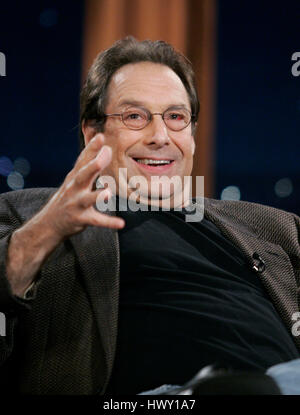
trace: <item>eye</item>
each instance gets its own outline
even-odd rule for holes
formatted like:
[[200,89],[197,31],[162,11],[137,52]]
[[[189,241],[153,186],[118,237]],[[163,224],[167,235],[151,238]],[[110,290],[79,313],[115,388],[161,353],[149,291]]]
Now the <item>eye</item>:
[[147,114],[143,111],[139,109],[130,109],[132,110],[125,111],[123,114],[123,118],[125,122],[140,122],[146,120],[147,120]]
[[185,114],[183,112],[177,111],[171,111],[173,112],[168,112],[165,114],[165,118],[169,120],[176,121],[181,121],[185,119]]
[[184,118],[183,114],[179,113],[171,113],[170,115],[170,119],[175,120],[182,120]]
[[136,120],[140,120],[138,119],[142,118],[141,114],[137,113],[130,113],[128,114],[127,115],[127,119]]

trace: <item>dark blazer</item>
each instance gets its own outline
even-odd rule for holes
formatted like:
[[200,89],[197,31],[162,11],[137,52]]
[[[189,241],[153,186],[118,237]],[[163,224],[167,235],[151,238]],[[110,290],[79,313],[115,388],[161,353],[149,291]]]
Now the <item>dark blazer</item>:
[[[109,381],[115,356],[118,315],[119,276],[119,247],[117,231],[103,228],[90,227],[64,241],[48,258],[37,277],[36,291],[33,298],[23,299],[13,296],[6,277],[5,264],[8,244],[11,233],[37,212],[54,193],[56,189],[29,189],[0,195],[0,311],[6,313],[6,336],[0,337],[0,389],[29,394],[104,394]],[[296,215],[273,208],[246,202],[205,199],[205,217],[214,223],[226,237],[242,250],[249,265],[261,279],[279,314],[290,331],[294,322],[291,315],[299,310],[298,301],[300,281],[300,257],[299,238],[300,220]],[[300,337],[293,337],[297,346],[300,351]]]

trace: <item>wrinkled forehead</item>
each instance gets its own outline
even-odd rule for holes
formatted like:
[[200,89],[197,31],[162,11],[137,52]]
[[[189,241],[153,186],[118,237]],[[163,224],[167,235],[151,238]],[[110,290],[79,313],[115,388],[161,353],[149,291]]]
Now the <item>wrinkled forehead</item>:
[[190,109],[189,97],[184,85],[178,75],[172,69],[165,65],[149,62],[140,62],[125,65],[116,71],[113,75],[108,86],[107,97],[107,106],[120,106],[125,101],[133,101],[144,102],[145,105],[158,105],[158,103],[163,107],[174,105],[183,105]]

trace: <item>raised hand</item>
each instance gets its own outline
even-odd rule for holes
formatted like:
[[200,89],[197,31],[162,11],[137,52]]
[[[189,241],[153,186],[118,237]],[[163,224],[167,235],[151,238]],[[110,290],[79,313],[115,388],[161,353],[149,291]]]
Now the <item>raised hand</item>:
[[45,260],[58,244],[71,235],[82,231],[89,225],[119,229],[126,225],[123,219],[102,213],[95,209],[95,203],[100,194],[103,199],[111,197],[111,192],[108,188],[95,190],[93,184],[103,169],[111,162],[112,154],[111,148],[104,145],[104,134],[97,134],[87,145],[78,158],[73,168],[66,177],[62,185],[40,211],[21,227],[12,234],[8,249],[6,268],[7,278],[15,295],[22,296],[33,281],[35,276]]

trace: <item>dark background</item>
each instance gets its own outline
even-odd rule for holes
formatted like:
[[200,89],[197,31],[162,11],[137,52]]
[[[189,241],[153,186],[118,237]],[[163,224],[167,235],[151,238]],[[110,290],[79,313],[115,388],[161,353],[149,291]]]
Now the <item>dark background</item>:
[[[241,199],[270,205],[300,214],[300,164],[299,159],[300,105],[300,77],[294,77],[291,72],[293,52],[300,51],[300,1],[275,2],[266,0],[256,1],[218,0],[217,87],[216,112],[215,197],[221,199],[223,189],[230,185],[239,188]],[[0,146],[0,192],[10,191],[12,187],[58,186],[73,165],[78,154],[78,125],[84,7],[84,1],[61,1],[19,2],[7,2],[0,7],[0,51],[6,55],[6,77],[0,77],[0,109],[1,119]],[[30,173],[25,171],[27,166],[14,164],[19,157],[25,158],[30,164]],[[23,176],[18,175],[7,184],[8,174],[18,169]],[[275,185],[280,179],[285,179],[279,187],[281,194],[275,193]]]
[[[240,187],[241,199],[271,205],[300,214],[300,159],[299,155],[300,133],[300,77],[294,77],[291,72],[291,56],[296,51],[300,51],[300,1],[249,1],[219,0],[218,45],[217,110],[216,159],[216,194],[218,198],[224,186],[233,185]],[[275,194],[274,187],[278,180],[288,178],[293,186],[293,191],[289,196],[280,197]]]

